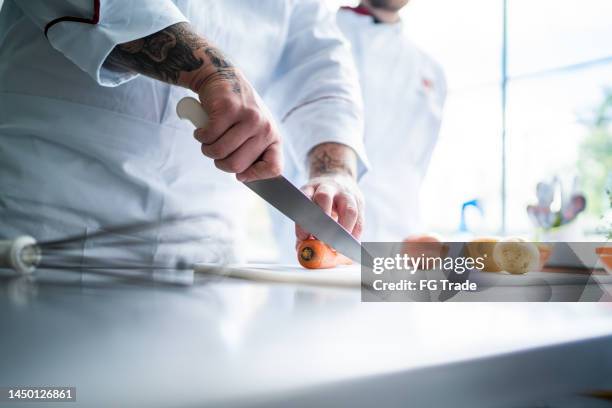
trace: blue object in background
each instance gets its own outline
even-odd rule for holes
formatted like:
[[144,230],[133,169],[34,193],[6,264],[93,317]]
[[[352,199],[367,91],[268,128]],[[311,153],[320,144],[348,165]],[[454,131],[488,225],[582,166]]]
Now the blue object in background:
[[473,199],[462,204],[459,231],[460,232],[471,232],[467,226],[466,217],[466,211],[469,207],[473,207],[477,209],[483,217],[484,216],[484,212],[481,201],[478,199]]

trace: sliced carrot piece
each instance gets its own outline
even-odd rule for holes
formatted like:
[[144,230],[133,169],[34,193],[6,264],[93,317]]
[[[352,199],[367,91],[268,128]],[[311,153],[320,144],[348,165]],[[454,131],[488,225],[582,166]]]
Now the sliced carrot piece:
[[341,254],[323,242],[313,238],[308,238],[298,244],[297,253],[299,263],[304,267],[310,269],[323,269],[332,268],[341,265],[347,265],[353,263],[350,259]]

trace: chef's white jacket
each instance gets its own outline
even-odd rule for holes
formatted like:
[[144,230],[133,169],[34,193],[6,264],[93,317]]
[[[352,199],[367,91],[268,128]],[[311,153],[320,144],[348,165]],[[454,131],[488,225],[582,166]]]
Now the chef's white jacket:
[[366,149],[372,168],[359,182],[366,199],[366,222],[362,239],[366,241],[397,242],[420,230],[419,195],[438,137],[446,93],[446,82],[441,66],[413,43],[407,36],[402,22],[391,24],[376,23],[371,16],[359,14],[350,9],[340,9],[337,17],[340,28],[351,44],[360,79],[364,99],[365,135]]
[[[419,192],[438,138],[446,92],[446,82],[441,66],[420,49],[408,38],[402,22],[391,24],[376,23],[372,16],[360,14],[350,9],[340,9],[337,16],[338,25],[350,43],[358,72],[364,100],[365,140],[366,150],[371,168],[359,181],[365,200],[365,223],[362,241],[397,242],[420,230]],[[273,214],[275,234],[279,246],[280,260],[284,262],[295,262],[295,239],[291,240],[292,226],[282,218]],[[298,172],[293,172],[294,181],[299,184],[305,181]]]
[[[129,222],[162,220],[166,216],[208,212],[206,221],[189,223],[189,233],[201,237],[210,235],[233,244],[243,228],[244,194],[252,194],[231,175],[217,170],[212,161],[202,156],[191,125],[180,121],[175,114],[176,103],[190,91],[128,72],[118,73],[105,69],[103,63],[115,45],[146,36],[178,22],[187,21],[229,56],[264,98],[280,124],[291,161],[303,166],[308,150],[323,142],[339,142],[350,146],[360,155],[362,171],[365,167],[360,93],[350,53],[338,30],[332,13],[319,0],[222,0],[5,0],[0,15],[0,236],[10,237],[26,233],[42,240],[78,233],[89,234],[109,226]],[[117,240],[144,240],[140,252],[131,249],[122,255],[154,260],[170,256],[160,242],[168,237],[167,230],[124,236]],[[95,239],[83,243],[85,260],[91,248],[101,247]],[[173,226],[175,235],[185,235],[186,228]]]

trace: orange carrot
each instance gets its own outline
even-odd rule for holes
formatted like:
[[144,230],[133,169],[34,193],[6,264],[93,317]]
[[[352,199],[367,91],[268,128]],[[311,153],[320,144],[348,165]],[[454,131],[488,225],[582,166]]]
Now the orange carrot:
[[308,238],[298,244],[297,248],[298,262],[304,267],[310,269],[321,269],[332,268],[341,265],[347,265],[353,263],[350,259],[341,254],[323,242],[313,238]]

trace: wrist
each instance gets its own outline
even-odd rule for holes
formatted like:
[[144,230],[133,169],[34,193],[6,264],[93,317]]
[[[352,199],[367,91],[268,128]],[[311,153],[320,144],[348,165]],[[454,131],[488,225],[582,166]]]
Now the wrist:
[[194,55],[204,61],[204,64],[196,70],[189,72],[182,72],[179,78],[178,85],[189,89],[196,93],[198,93],[203,84],[214,74],[217,72],[216,68],[211,64],[207,60],[204,49],[201,49],[194,51]]
[[309,178],[325,177],[348,177],[356,181],[357,167],[357,155],[349,146],[337,143],[324,143],[312,149],[308,156],[309,168]]

